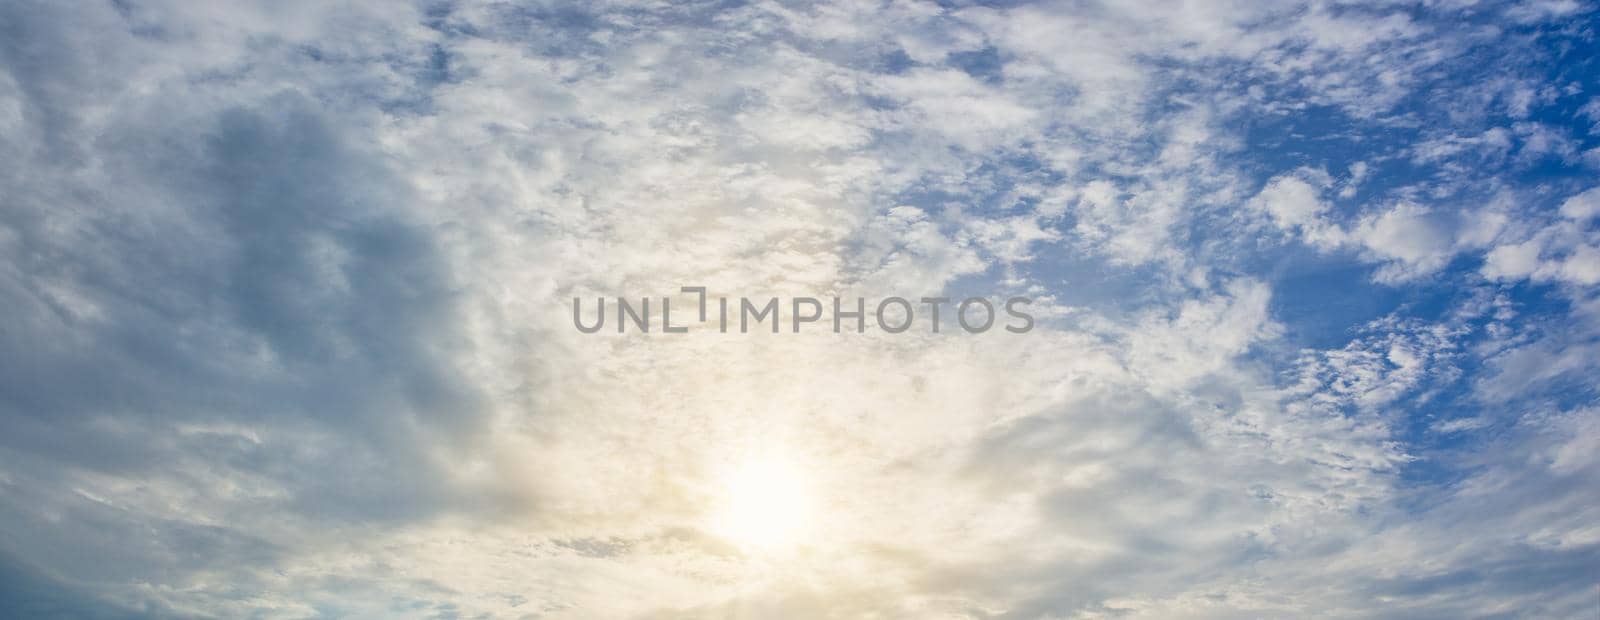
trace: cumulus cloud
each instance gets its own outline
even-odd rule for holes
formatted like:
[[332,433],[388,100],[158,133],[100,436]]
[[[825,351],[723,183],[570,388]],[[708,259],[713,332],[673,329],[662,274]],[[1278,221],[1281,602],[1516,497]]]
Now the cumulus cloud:
[[1600,283],[1600,236],[1588,230],[1590,221],[1600,212],[1600,188],[1593,188],[1568,198],[1559,205],[1559,218],[1529,235],[1505,238],[1488,253],[1482,270],[1485,276],[1501,280],[1531,279],[1537,281],[1555,281],[1584,286]]

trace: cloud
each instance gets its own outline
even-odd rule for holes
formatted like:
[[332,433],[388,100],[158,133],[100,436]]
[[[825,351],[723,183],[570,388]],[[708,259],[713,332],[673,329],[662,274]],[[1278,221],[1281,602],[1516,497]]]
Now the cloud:
[[1556,281],[1583,286],[1600,284],[1600,241],[1594,233],[1587,231],[1588,223],[1600,209],[1600,189],[1591,189],[1564,199],[1559,208],[1559,218],[1520,241],[1504,240],[1489,251],[1482,270],[1485,276],[1501,280],[1530,279],[1536,281]]
[[[1578,617],[1590,606],[1596,557],[1594,388],[1597,189],[1578,186],[1593,93],[1519,78],[1564,64],[1550,55],[1589,36],[1563,26],[1582,5],[1303,6],[1296,3],[815,6],[453,3],[429,6],[128,2],[75,8],[19,1],[0,11],[0,297],[9,319],[0,333],[0,601],[41,614],[99,617],[1171,617]],[[1040,308],[1032,333],[579,334],[569,326],[570,298],[662,296],[698,284],[715,296],[1031,295]],[[774,454],[794,461],[817,502],[789,555],[744,547],[714,524],[725,471]]]
[[1320,222],[1319,217],[1331,207],[1319,197],[1320,191],[1304,180],[1290,176],[1282,176],[1272,179],[1252,201],[1252,206],[1269,214],[1275,224],[1284,229],[1306,228]]

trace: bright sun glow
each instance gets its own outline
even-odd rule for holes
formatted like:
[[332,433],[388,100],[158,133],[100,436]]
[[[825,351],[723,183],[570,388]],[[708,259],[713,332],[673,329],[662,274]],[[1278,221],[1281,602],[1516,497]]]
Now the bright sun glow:
[[770,552],[791,549],[798,543],[810,509],[810,500],[800,470],[791,462],[781,458],[765,457],[748,460],[732,467],[722,476],[718,509],[714,518],[713,528],[720,535],[746,548]]

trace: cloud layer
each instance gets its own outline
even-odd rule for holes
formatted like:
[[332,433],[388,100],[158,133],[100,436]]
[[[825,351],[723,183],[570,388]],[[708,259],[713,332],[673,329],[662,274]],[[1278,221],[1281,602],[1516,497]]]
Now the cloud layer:
[[[1592,375],[1600,363],[1600,100],[1593,6],[1581,2],[1279,3],[506,3],[118,2],[80,6],[0,0],[0,342],[0,606],[36,617],[974,618],[1593,617],[1600,562],[1600,414]],[[1028,295],[1041,321],[1031,333],[581,334],[570,325],[572,297],[661,296],[697,284],[720,296]],[[745,546],[716,525],[727,471],[775,455],[796,466],[810,506],[791,546],[780,553]]]

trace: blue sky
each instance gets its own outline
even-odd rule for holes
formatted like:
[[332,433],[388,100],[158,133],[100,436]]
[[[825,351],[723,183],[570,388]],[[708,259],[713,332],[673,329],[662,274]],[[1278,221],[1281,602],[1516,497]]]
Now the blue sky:
[[[367,3],[0,0],[0,467],[0,608],[2,616],[96,618],[1262,618],[1591,618],[1600,612],[1600,295],[1600,7],[1579,0],[1380,2]],[[1040,323],[1029,333],[582,334],[571,325],[571,298],[663,296],[696,284],[728,297],[1030,296]]]

